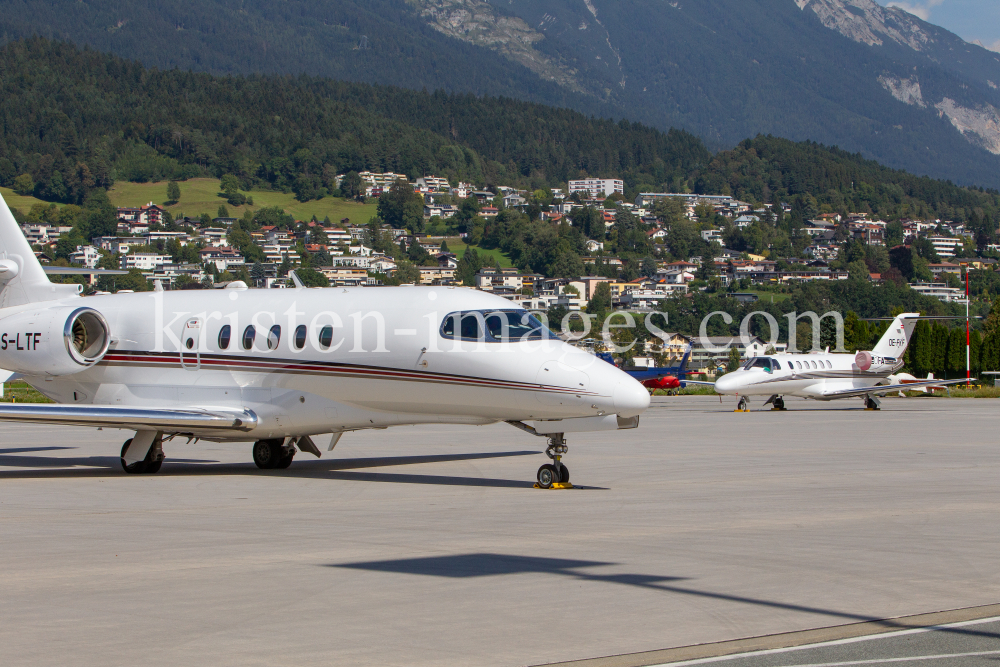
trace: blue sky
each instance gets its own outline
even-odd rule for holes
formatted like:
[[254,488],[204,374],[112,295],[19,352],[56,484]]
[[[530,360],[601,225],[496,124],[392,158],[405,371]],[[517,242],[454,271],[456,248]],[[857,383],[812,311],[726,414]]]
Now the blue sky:
[[877,0],[880,4],[900,7],[931,23],[944,27],[970,42],[979,41],[984,46],[1000,52],[1000,0]]

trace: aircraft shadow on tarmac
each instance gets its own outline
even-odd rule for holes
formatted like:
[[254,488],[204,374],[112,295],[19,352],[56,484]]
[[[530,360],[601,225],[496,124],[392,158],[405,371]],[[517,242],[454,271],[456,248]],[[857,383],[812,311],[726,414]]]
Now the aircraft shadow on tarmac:
[[[330,563],[322,567],[373,571],[378,572],[454,578],[466,578],[528,574],[549,574],[568,577],[578,580],[632,586],[685,596],[699,597],[817,615],[848,622],[873,622],[887,629],[907,629],[915,627],[904,622],[867,615],[752,597],[703,590],[671,583],[689,581],[688,577],[638,574],[598,574],[581,571],[585,568],[619,566],[619,563],[488,553],[463,554],[349,563]],[[940,631],[963,635],[1000,639],[1000,633],[981,630],[971,627],[941,627]]]
[[[263,475],[280,477],[379,482],[483,487],[531,488],[533,483],[529,481],[404,473],[354,472],[355,469],[379,468],[445,462],[451,462],[538,455],[538,451],[496,452],[317,460],[299,459],[289,469],[278,471],[261,470],[251,463],[222,463],[212,460],[167,458],[157,477],[192,475]],[[0,448],[0,468],[22,468],[22,470],[0,470],[0,479],[87,477],[100,477],[124,475],[119,457],[100,456],[80,457],[54,457],[35,455],[39,452],[74,449],[73,447]]]

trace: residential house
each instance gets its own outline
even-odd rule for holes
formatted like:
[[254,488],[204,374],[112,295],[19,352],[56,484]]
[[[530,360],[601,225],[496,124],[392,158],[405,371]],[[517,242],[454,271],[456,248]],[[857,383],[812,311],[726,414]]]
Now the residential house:
[[435,267],[419,267],[420,277],[420,284],[427,285],[447,285],[454,284],[455,269],[446,267],[437,266]]
[[209,246],[200,251],[199,255],[203,264],[213,263],[219,271],[225,271],[245,265],[245,258],[237,249],[224,246]]
[[928,268],[935,277],[939,277],[945,274],[952,274],[961,276],[962,272],[962,267],[958,264],[947,262],[943,262],[939,263],[929,263]]
[[96,268],[97,264],[101,257],[99,249],[92,245],[77,246],[76,251],[69,255],[69,261],[73,264],[81,264],[87,268],[91,269]]
[[118,219],[131,223],[141,223],[147,226],[154,224],[162,224],[164,209],[150,201],[147,205],[136,208],[120,207],[116,210]]

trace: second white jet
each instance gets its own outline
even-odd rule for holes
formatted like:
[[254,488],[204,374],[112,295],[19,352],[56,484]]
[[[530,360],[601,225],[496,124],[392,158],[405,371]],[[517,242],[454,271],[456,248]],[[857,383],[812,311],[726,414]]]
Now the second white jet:
[[895,383],[889,378],[904,365],[902,357],[912,336],[913,329],[920,315],[916,313],[905,313],[897,316],[871,352],[862,351],[855,354],[841,353],[779,354],[751,358],[738,370],[720,377],[714,384],[716,393],[740,396],[737,410],[747,410],[749,396],[770,396],[764,405],[771,404],[777,409],[784,409],[783,396],[795,396],[812,399],[823,400],[857,397],[863,398],[866,408],[879,410],[878,396],[894,391],[919,389],[925,386],[938,387],[966,382],[966,380],[935,380]]

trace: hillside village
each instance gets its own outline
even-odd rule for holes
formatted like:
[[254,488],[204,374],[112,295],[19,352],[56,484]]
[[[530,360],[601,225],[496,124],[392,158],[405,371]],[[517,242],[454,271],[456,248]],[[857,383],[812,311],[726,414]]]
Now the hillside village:
[[[560,306],[570,311],[585,309],[600,284],[607,282],[614,309],[653,311],[665,299],[713,284],[749,301],[758,298],[750,290],[758,286],[817,280],[845,280],[850,274],[836,261],[845,241],[885,248],[890,232],[885,221],[869,214],[821,214],[804,222],[808,241],[799,256],[777,256],[766,250],[759,254],[727,248],[724,239],[729,232],[774,222],[777,204],[756,208],[731,196],[645,192],[626,202],[622,180],[597,178],[569,181],[566,188],[541,193],[500,186],[491,189],[428,175],[411,182],[402,174],[363,172],[351,175],[358,198],[378,199],[403,182],[423,203],[423,233],[382,224],[380,233],[400,249],[398,254],[374,247],[370,221],[296,221],[286,227],[265,224],[250,233],[257,261],[252,261],[228,239],[237,218],[227,216],[172,219],[163,207],[152,203],[134,208],[117,208],[117,235],[96,237],[67,254],[70,265],[134,270],[148,281],[159,281],[164,288],[221,287],[239,279],[261,289],[291,286],[290,269],[323,277],[310,285],[358,287],[411,282],[429,285],[465,285],[500,295],[522,307],[541,311]],[[486,222],[508,209],[526,212],[554,225],[571,224],[574,213],[588,208],[597,213],[609,236],[623,212],[639,222],[652,247],[654,262],[644,261],[637,276],[628,275],[626,259],[605,250],[604,233],[590,234],[582,260],[585,274],[558,278],[499,266],[482,266],[470,279],[457,276],[461,257],[447,248],[447,238],[469,240],[467,231],[442,232],[463,209]],[[927,263],[928,276],[911,284],[914,290],[948,301],[962,298],[963,292],[957,281],[964,267],[992,268],[996,260],[965,252],[973,240],[963,225],[946,221],[905,219],[897,222],[898,247],[906,248],[920,240],[941,260]],[[672,224],[662,212],[668,205],[693,224],[713,256],[672,257],[668,249]],[[71,229],[29,220],[21,227],[43,263],[57,258],[60,237]],[[401,272],[401,253],[419,260]],[[894,277],[869,272],[868,279],[877,282]],[[793,207],[782,202],[781,212],[788,215]]]

